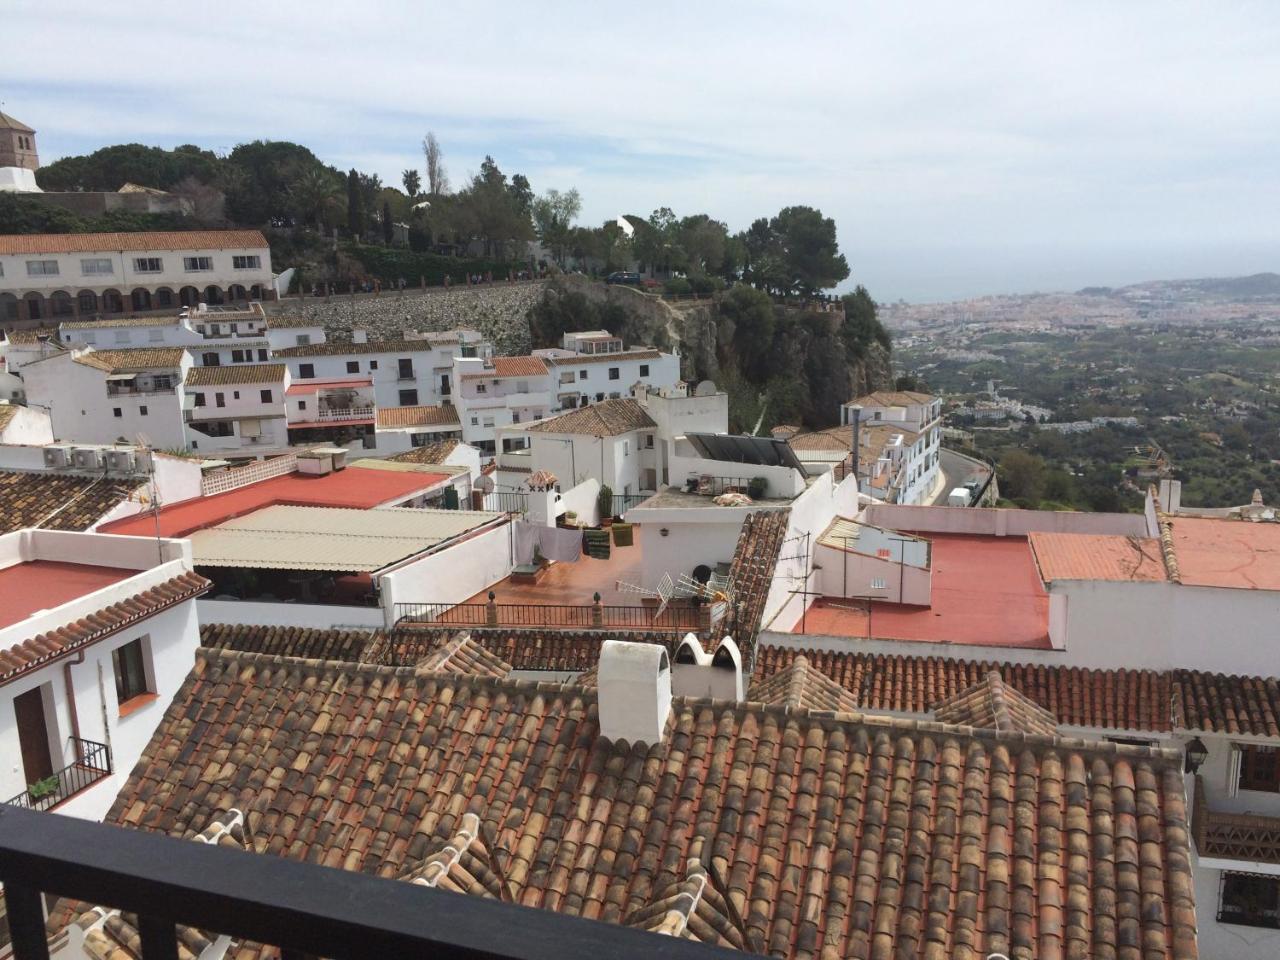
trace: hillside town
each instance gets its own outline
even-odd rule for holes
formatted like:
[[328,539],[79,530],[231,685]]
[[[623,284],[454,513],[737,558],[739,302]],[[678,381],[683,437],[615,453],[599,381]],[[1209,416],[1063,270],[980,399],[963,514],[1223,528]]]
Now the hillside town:
[[[1052,397],[1006,369],[1021,342],[1144,321],[1189,329],[1242,323],[1243,300],[1218,300],[1194,284],[926,306],[877,306],[865,290],[831,298],[834,281],[779,287],[755,255],[713,278],[693,265],[675,271],[636,245],[618,262],[552,235],[510,240],[511,255],[433,238],[432,257],[456,259],[462,272],[336,282],[307,274],[267,226],[187,224],[194,201],[142,183],[117,192],[41,189],[35,129],[0,112],[0,190],[63,213],[180,218],[174,228],[0,233],[0,912],[0,960],[115,960],[426,956],[887,958],[1271,958],[1280,954],[1280,678],[1271,644],[1280,615],[1280,512],[1262,491],[1214,504],[1145,430],[1152,417],[1098,401],[1113,381]],[[1114,435],[1125,438],[1124,496],[1079,509],[1029,488],[1016,456],[996,462],[983,431],[998,431],[1001,456]],[[803,384],[779,384],[769,352],[804,337]],[[392,253],[410,241],[388,205],[379,226]],[[1222,387],[1212,412],[1261,410]],[[785,231],[788,209],[764,227]]]

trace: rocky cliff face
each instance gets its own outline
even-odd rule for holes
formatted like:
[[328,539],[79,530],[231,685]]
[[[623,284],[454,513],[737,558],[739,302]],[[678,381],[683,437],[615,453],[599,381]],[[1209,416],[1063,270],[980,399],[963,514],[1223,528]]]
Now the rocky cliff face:
[[551,346],[561,331],[605,327],[623,338],[627,344],[643,344],[680,352],[682,376],[691,383],[710,379],[731,395],[732,430],[751,430],[763,414],[763,427],[787,421],[815,429],[838,423],[839,405],[856,395],[892,386],[889,350],[874,342],[854,356],[840,334],[841,313],[805,313],[780,307],[766,381],[749,377],[734,350],[734,321],[722,313],[713,299],[669,303],[627,287],[604,285],[573,276],[548,283],[542,300],[530,314],[534,346]]

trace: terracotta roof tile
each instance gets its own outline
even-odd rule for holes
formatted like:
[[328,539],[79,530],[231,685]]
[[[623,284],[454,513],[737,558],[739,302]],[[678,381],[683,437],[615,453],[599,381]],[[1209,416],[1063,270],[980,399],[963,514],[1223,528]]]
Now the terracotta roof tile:
[[265,364],[240,364],[191,367],[186,376],[185,385],[189,387],[200,386],[217,386],[251,384],[278,384],[284,381],[288,366],[281,363],[267,363]]
[[152,314],[140,316],[124,316],[92,320],[64,321],[59,325],[61,331],[131,327],[175,326],[179,323],[174,315]]
[[620,398],[606,400],[527,425],[527,429],[534,432],[615,436],[635,430],[656,428],[656,424],[641,405],[634,398]]
[[751,511],[743,522],[730,566],[728,591],[736,608],[730,633],[746,655],[761,627],[767,597],[772,588],[788,527],[790,508],[784,509]]
[[[611,629],[589,630],[492,627],[468,627],[467,632],[473,641],[481,645],[494,656],[519,671],[577,672],[593,669],[598,660],[601,644],[607,639],[662,643],[671,652],[683,635],[678,633],[665,634],[647,631],[628,633]],[[365,659],[380,664],[394,666],[413,666],[458,637],[457,627],[402,626],[392,631],[385,639],[369,649]]]
[[35,347],[45,343],[53,347],[63,349],[57,338],[57,330],[45,328],[29,328],[27,329],[15,329],[6,331],[4,335],[7,342],[13,345],[23,347]]
[[20,675],[113,634],[117,631],[180,603],[205,593],[213,584],[195,572],[187,572],[148,589],[112,604],[88,616],[51,631],[30,638],[0,652],[0,684],[9,682]]
[[186,352],[181,348],[147,348],[98,349],[82,353],[74,358],[75,362],[109,372],[138,372],[153,369],[179,368]]
[[492,367],[487,366],[480,372],[463,374],[461,379],[466,380],[545,376],[548,372],[545,360],[536,356],[508,356],[492,358]]
[[0,235],[0,254],[43,254],[164,250],[211,250],[253,248],[267,248],[269,244],[260,230],[229,230],[225,231],[195,230],[189,231],[108,233]]
[[792,707],[839,712],[855,712],[859,710],[859,706],[853,694],[813,667],[804,656],[798,656],[787,666],[763,680],[752,683],[747,698],[761,703],[784,705]]
[[2,431],[17,417],[20,406],[16,404],[6,403],[0,403],[0,431]]
[[302,315],[267,315],[265,319],[268,329],[323,327],[323,322],[315,318]]
[[929,403],[939,398],[932,395],[915,391],[877,391],[856,398],[849,403],[865,406],[881,406],[888,407],[914,405]]
[[362,343],[343,341],[327,341],[323,343],[293,346],[275,350],[274,355],[278,358],[286,358],[354,354],[407,354],[432,351],[436,345],[427,340],[414,340],[396,339],[390,340],[369,341]]
[[1232,734],[1280,737],[1280,677],[1245,677],[1175,669],[1171,674],[1175,707],[1178,712],[1178,725],[1187,729]]
[[926,715],[940,703],[977,684],[994,670],[1008,686],[1048,711],[1064,726],[1167,732],[1173,728],[1171,704],[1174,691],[1171,675],[1162,671],[1124,670],[1097,670],[1059,665],[1006,663],[916,656],[758,646],[754,658],[754,676],[757,683],[788,667],[796,657],[804,656],[811,665],[855,695],[857,709]]
[[144,486],[138,480],[106,479],[102,477],[34,472],[0,471],[0,534],[39,525],[41,529],[73,531],[82,531],[94,525],[106,514]]
[[377,412],[377,427],[384,428],[436,425],[455,426],[459,424],[459,415],[456,407],[452,405],[425,405],[405,407],[380,407]]
[[508,676],[512,669],[511,665],[490,651],[481,643],[475,640],[467,633],[463,633],[441,645],[418,662],[416,669],[418,673],[453,673],[500,678]]
[[443,464],[448,457],[453,453],[461,441],[457,439],[445,439],[426,444],[387,458],[389,461],[430,465],[436,465]]
[[[645,747],[607,741],[600,733],[596,694],[580,688],[203,650],[106,818],[110,822],[182,836],[214,811],[245,804],[261,851],[392,878],[413,870],[443,837],[456,838],[474,813],[517,903],[611,923],[636,918],[688,877],[691,857],[723,876],[724,905],[737,911],[748,934],[768,953],[797,960],[845,957],[935,957],[1002,952],[1018,957],[1109,956],[1126,943],[1147,960],[1193,960],[1197,955],[1186,806],[1177,752],[761,705],[675,698],[665,741]],[[729,935],[717,902],[657,921],[674,932],[684,921],[702,940]]]
[[365,650],[379,642],[384,634],[379,630],[353,630],[310,628],[306,627],[211,623],[200,625],[201,646],[254,653],[315,659],[359,662],[366,659]]
[[1002,732],[1016,732],[1053,736],[1058,732],[1057,720],[1053,715],[1033,701],[1005,685],[998,671],[991,671],[979,682],[936,706],[933,712],[938,722],[990,729]]
[[486,840],[480,819],[475,813],[467,812],[460,817],[458,825],[447,838],[436,841],[434,850],[419,863],[410,865],[398,878],[404,881],[450,892],[474,895],[510,903],[514,901],[514,896],[502,873],[499,861],[490,849],[491,837]]

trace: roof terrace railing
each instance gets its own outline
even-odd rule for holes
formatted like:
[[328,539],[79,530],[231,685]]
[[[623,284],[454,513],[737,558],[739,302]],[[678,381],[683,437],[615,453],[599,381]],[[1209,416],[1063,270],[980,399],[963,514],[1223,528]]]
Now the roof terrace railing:
[[311,955],[346,960],[398,957],[439,957],[453,960],[744,960],[746,954],[620,926],[282,858],[172,838],[158,834],[8,807],[0,809],[0,869],[15,960],[49,960],[43,895],[59,896],[137,915],[142,960],[170,960],[177,957],[176,925],[279,948],[285,960]]
[[395,608],[397,626],[425,625],[448,626],[482,626],[647,630],[701,629],[708,626],[705,608],[669,605],[659,614],[656,607],[591,604],[578,605],[556,604],[507,604],[482,602],[457,604],[439,603],[396,603]]

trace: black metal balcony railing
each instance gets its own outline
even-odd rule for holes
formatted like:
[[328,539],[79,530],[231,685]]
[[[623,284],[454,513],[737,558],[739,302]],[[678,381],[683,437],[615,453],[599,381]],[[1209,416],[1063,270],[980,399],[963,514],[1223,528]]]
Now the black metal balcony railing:
[[614,516],[621,517],[630,509],[639,505],[652,497],[652,493],[633,494],[616,493],[612,494],[612,503],[611,508]]
[[0,870],[15,960],[49,960],[42,895],[60,896],[138,915],[142,960],[176,959],[176,924],[279,948],[285,960],[311,955],[346,960],[398,957],[439,957],[451,960],[702,960],[747,960],[747,954],[619,926],[358,873],[76,819],[0,807]]
[[113,773],[110,746],[72,736],[72,743],[78,759],[38,784],[29,785],[27,790],[8,800],[7,804],[34,810],[48,810]]

